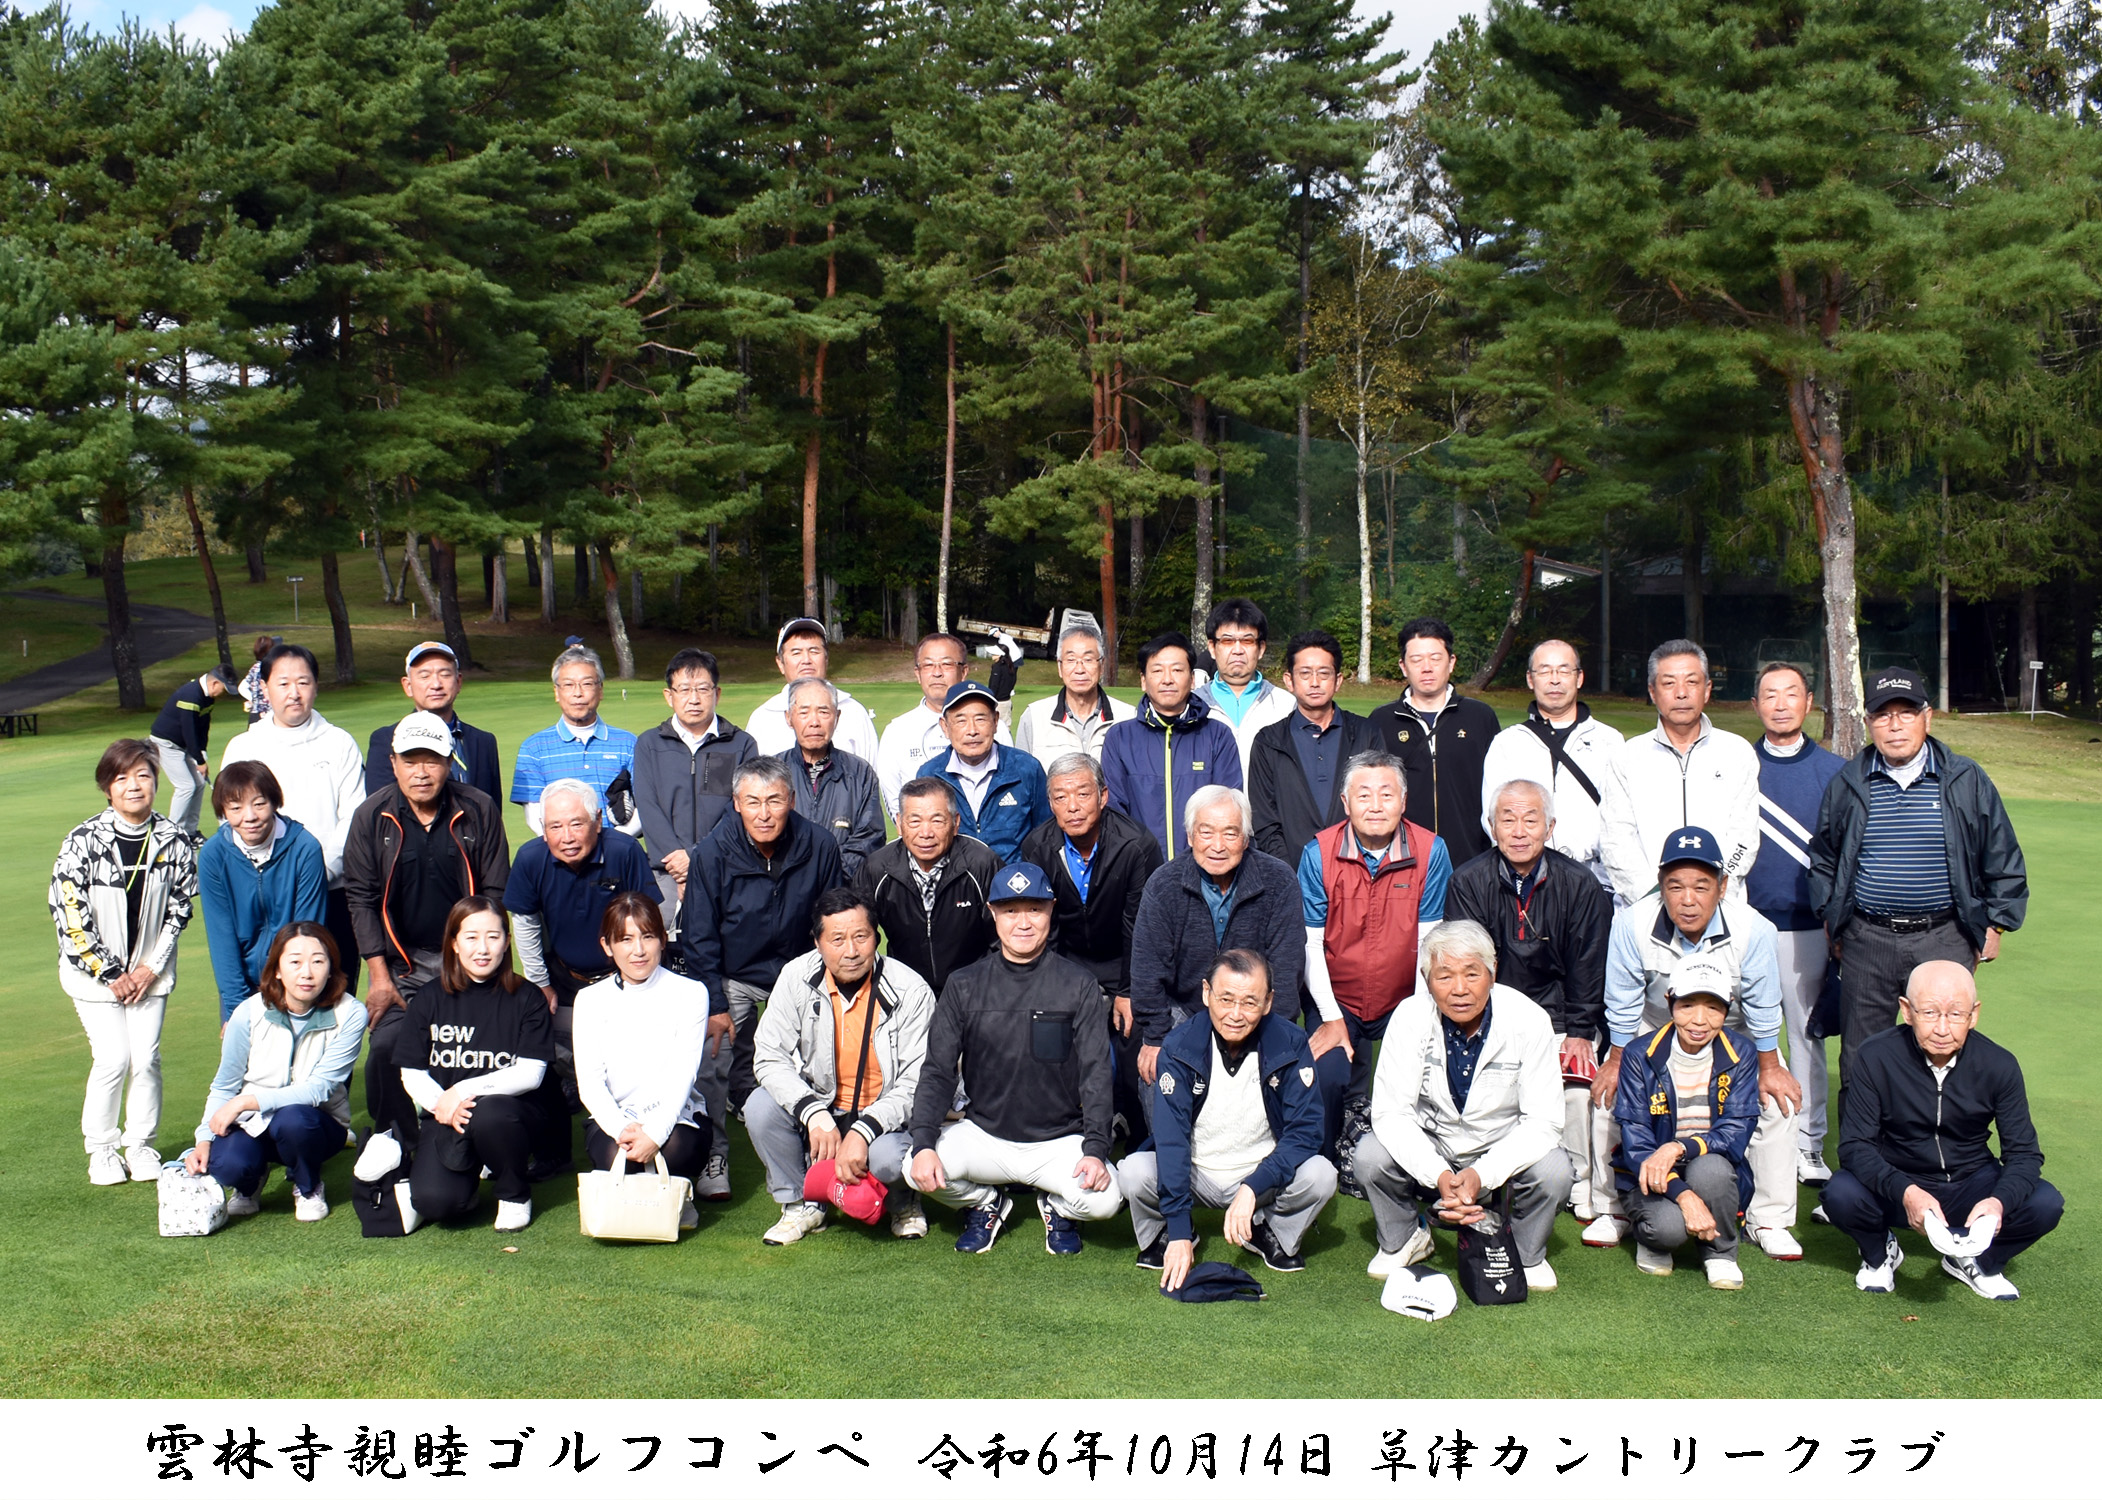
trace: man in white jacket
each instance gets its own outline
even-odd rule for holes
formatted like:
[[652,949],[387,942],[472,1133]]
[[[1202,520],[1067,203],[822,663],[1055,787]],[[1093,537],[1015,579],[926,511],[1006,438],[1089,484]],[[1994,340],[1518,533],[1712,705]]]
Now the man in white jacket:
[[1759,852],[1759,760],[1749,741],[1713,727],[1705,713],[1713,688],[1705,651],[1691,640],[1673,639],[1660,644],[1649,656],[1649,693],[1660,717],[1656,729],[1626,741],[1612,762],[1602,788],[1600,852],[1619,906],[1631,905],[1655,889],[1666,836],[1689,825],[1708,829],[1718,841],[1732,899],[1741,902],[1743,881]]
[[1539,643],[1529,656],[1526,679],[1534,699],[1524,720],[1498,732],[1484,760],[1482,793],[1483,825],[1494,836],[1492,820],[1497,789],[1513,781],[1529,781],[1550,788],[1554,813],[1551,848],[1589,867],[1608,890],[1613,886],[1600,855],[1601,807],[1613,763],[1625,740],[1619,731],[1594,718],[1578,697],[1586,679],[1576,650],[1565,641],[1549,640]]
[[311,650],[296,644],[278,644],[262,659],[263,691],[271,713],[234,737],[222,754],[222,766],[241,761],[256,761],[268,766],[285,795],[279,814],[304,826],[321,844],[329,885],[325,924],[336,941],[352,993],[356,993],[359,950],[344,889],[344,852],[351,816],[365,799],[363,757],[352,735],[331,723],[314,707],[318,691],[318,664]]
[[1418,1203],[1430,1203],[1440,1222],[1457,1229],[1495,1210],[1491,1199],[1500,1187],[1510,1189],[1509,1222],[1530,1291],[1549,1291],[1558,1284],[1545,1252],[1552,1225],[1574,1182],[1574,1169],[1561,1143],[1564,1110],[1559,1052],[1550,1017],[1520,991],[1495,983],[1496,951],[1489,933],[1475,921],[1440,922],[1421,945],[1424,987],[1397,1008],[1379,1056],[1372,1097],[1372,1131],[1358,1143],[1353,1166],[1373,1210],[1379,1250],[1366,1269],[1379,1279],[1430,1256],[1434,1247]]
[[[921,700],[891,720],[883,729],[876,766],[883,805],[894,825],[898,820],[900,791],[928,760],[949,750],[950,742],[942,718],[947,692],[968,676],[969,650],[961,637],[936,631],[920,638],[915,650],[915,675],[922,692]],[[1008,728],[1009,702],[1002,700],[995,702],[999,721],[995,740],[1002,745],[1012,743]]]
[[[812,618],[801,617],[785,622],[777,636],[777,664],[785,686],[752,711],[745,726],[763,756],[785,757],[796,748],[796,737],[788,718],[787,685],[806,678],[830,679],[829,650],[825,624]],[[880,740],[870,711],[842,689],[839,695],[839,719],[834,738],[834,744],[874,766],[880,764]]]

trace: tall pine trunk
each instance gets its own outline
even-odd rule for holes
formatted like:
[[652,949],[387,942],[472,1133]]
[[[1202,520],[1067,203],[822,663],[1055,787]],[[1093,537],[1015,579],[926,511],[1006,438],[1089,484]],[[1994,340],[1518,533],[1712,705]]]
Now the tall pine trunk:
[[335,682],[341,685],[353,684],[356,680],[355,649],[348,608],[342,587],[338,554],[333,550],[323,550],[320,555],[324,596],[332,628]]
[[267,574],[263,544],[251,541],[245,545],[245,558],[251,585],[267,582]]
[[497,549],[492,558],[490,622],[507,624],[509,617],[508,582],[508,546],[506,540]]
[[621,680],[633,680],[636,675],[633,650],[619,600],[619,580],[608,545],[601,540],[596,546],[605,603],[606,618],[617,660],[617,677]]
[[99,507],[102,530],[101,574],[104,590],[111,654],[121,709],[144,710],[147,704],[127,588],[124,551],[129,528],[128,498],[120,487],[114,485],[104,492]]
[[192,486],[186,483],[183,488],[184,503],[211,603],[219,662],[230,668],[232,663],[230,641],[222,592],[208,545],[205,531]]
[[952,548],[957,430],[957,406],[955,336],[954,324],[946,326],[946,431],[945,435],[943,496],[935,616],[936,631],[947,631],[949,627],[949,586]]
[[[1310,482],[1311,438],[1310,407],[1303,389],[1297,407],[1295,586],[1296,629],[1307,629],[1310,616],[1311,515]],[[1301,177],[1301,220],[1298,253],[1299,287],[1299,321],[1295,369],[1303,381],[1309,367],[1311,343],[1312,202],[1310,177]]]
[[539,558],[540,614],[544,623],[553,623],[557,612],[554,529],[550,523],[543,526],[538,539]]
[[591,593],[590,547],[588,543],[580,541],[575,544],[574,575],[574,604],[580,609],[589,608]]
[[383,582],[383,602],[397,605],[400,601],[400,590],[386,556],[383,530],[375,526],[372,534],[374,539],[373,550]]
[[411,530],[406,533],[403,565],[405,573],[415,583],[429,617],[442,622],[442,611],[430,577],[425,568],[418,532]]
[[1197,487],[1193,536],[1195,574],[1191,614],[1190,638],[1194,641],[1200,638],[1212,607],[1215,579],[1213,499],[1211,486],[1212,470],[1208,442],[1210,423],[1207,402],[1201,394],[1192,393],[1191,440],[1198,447],[1194,476]]
[[1370,683],[1372,651],[1373,558],[1370,528],[1370,502],[1368,479],[1370,434],[1362,379],[1359,383],[1360,398],[1357,404],[1354,446],[1355,450],[1356,492],[1360,563],[1359,650],[1355,677],[1359,683]]
[[1826,624],[1826,704],[1832,750],[1846,759],[1858,754],[1866,742],[1858,619],[1858,590],[1855,565],[1856,523],[1849,479],[1846,471],[1840,419],[1841,394],[1834,381],[1803,373],[1787,382],[1788,408],[1806,472],[1819,539]]
[[[1469,680],[1467,686],[1477,692],[1487,687],[1508,657],[1514,645],[1535,585],[1537,549],[1529,544],[1521,553],[1512,604],[1497,642],[1488,658]],[[1537,517],[1545,506],[1549,491],[1567,471],[1563,459],[1557,457],[1551,460],[1540,485],[1530,496],[1527,514],[1529,519]]]
[[433,535],[431,539],[438,607],[444,635],[463,671],[474,664],[459,600],[457,550],[451,542]]
[[[830,340],[819,341],[807,392],[812,402],[812,426],[806,444],[802,515],[803,615],[819,619],[821,603],[817,561],[818,497],[824,405],[823,387]],[[837,295],[837,252],[827,252],[824,300],[828,303]],[[834,240],[837,224],[827,224],[827,242]]]

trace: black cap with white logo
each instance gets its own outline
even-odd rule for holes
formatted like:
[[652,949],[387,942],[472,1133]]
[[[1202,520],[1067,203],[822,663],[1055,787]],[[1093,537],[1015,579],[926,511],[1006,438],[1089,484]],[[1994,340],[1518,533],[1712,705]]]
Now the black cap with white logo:
[[1915,673],[1899,669],[1888,669],[1872,673],[1866,683],[1865,710],[1872,712],[1892,702],[1911,702],[1924,706],[1928,700],[1924,685]]

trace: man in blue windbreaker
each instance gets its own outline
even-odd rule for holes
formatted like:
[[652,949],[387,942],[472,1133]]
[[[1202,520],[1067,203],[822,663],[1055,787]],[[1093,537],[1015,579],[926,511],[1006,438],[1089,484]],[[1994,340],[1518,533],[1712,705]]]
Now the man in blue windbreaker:
[[1321,1152],[1324,1106],[1316,1085],[1316,1067],[1305,1032],[1272,1011],[1270,966],[1259,953],[1230,948],[1215,956],[1203,990],[1205,1013],[1191,1017],[1168,1035],[1155,1081],[1154,1150],[1127,1155],[1118,1168],[1140,1246],[1138,1266],[1162,1271],[1162,1288],[1178,1290],[1195,1259],[1192,1205],[1226,1208],[1224,1238],[1258,1255],[1273,1270],[1290,1273],[1306,1266],[1299,1249],[1306,1233],[1337,1189],[1337,1170]]
[[985,685],[967,681],[955,684],[946,694],[942,718],[952,749],[920,765],[917,776],[939,778],[949,784],[957,802],[961,832],[988,845],[1003,864],[1014,860],[1025,835],[1051,817],[1043,765],[1032,755],[998,744],[999,702]]
[[1144,825],[1160,844],[1165,858],[1172,861],[1183,847],[1184,809],[1191,795],[1204,786],[1244,787],[1243,766],[1234,731],[1194,691],[1194,654],[1186,635],[1170,631],[1144,644],[1137,656],[1145,693],[1138,716],[1113,725],[1103,740],[1101,759],[1111,807]]

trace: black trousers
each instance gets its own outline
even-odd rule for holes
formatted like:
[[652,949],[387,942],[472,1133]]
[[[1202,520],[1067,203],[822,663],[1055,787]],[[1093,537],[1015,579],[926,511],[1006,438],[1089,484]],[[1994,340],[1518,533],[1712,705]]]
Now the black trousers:
[[529,1198],[527,1164],[534,1132],[533,1105],[516,1096],[487,1095],[477,1099],[464,1132],[426,1117],[410,1174],[412,1203],[424,1217],[441,1220],[454,1218],[473,1210],[478,1196],[481,1168],[488,1166],[498,1200],[515,1201]]
[[327,893],[323,923],[336,943],[340,970],[346,976],[349,994],[356,995],[363,973],[363,965],[359,958],[359,948],[346,896],[341,888],[331,887]]
[[[1850,1172],[1842,1170],[1826,1185],[1821,1199],[1833,1225],[1854,1237],[1865,1264],[1881,1265],[1885,1257],[1887,1233],[1909,1224],[1901,1198],[1883,1200]],[[2012,1260],[2057,1226],[2065,1207],[2061,1192],[2047,1180],[2039,1180],[2024,1205],[2007,1215],[1991,1245],[1976,1258],[1980,1269],[1990,1274],[2000,1274]],[[1956,1183],[1914,1182],[1937,1200],[1946,1223],[1960,1231],[1978,1202],[1993,1195],[2001,1172],[1996,1163]]]
[[1898,1024],[1897,1010],[1911,972],[1920,963],[1947,958],[1975,970],[1977,956],[1960,926],[1951,917],[1919,933],[1896,933],[1855,916],[1841,930],[1841,993],[1842,1031],[1839,1063],[1842,1092],[1850,1075],[1853,1059],[1862,1044]]
[[[704,1116],[692,1123],[675,1126],[668,1139],[660,1144],[661,1153],[670,1174],[692,1180],[698,1177],[709,1153],[713,1130]],[[608,1135],[593,1121],[587,1121],[585,1132],[585,1151],[593,1165],[600,1170],[611,1170],[619,1147],[614,1138]],[[639,1169],[631,1161],[628,1171],[655,1169]]]

